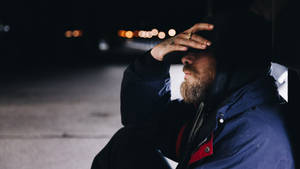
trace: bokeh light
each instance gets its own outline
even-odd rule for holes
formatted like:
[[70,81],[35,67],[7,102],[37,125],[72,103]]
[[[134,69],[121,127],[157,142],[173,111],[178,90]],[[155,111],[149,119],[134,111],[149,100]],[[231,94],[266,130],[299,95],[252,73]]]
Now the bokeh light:
[[132,31],[126,31],[125,36],[127,38],[133,38],[133,34],[134,35]]
[[152,32],[152,36],[157,36],[158,35],[158,31],[155,27],[153,30],[152,28],[151,34]]
[[100,51],[105,51],[109,50],[110,47],[107,41],[103,39],[102,38],[99,42],[98,46]]
[[142,31],[139,31],[138,35],[140,38],[144,38],[146,35],[146,31],[140,30]]
[[152,32],[151,31],[147,31],[146,34],[145,38],[152,38]]
[[166,36],[167,35],[163,32],[159,32],[158,35],[159,39],[164,39]]
[[118,36],[122,37],[126,37],[125,36],[126,31],[124,30],[119,30],[118,32]]
[[174,29],[170,29],[168,32],[169,36],[175,36],[176,35],[176,31]]
[[67,38],[71,38],[72,36],[72,31],[68,30],[65,32],[65,37]]
[[81,31],[79,30],[74,30],[72,35],[75,37],[80,37],[81,35]]

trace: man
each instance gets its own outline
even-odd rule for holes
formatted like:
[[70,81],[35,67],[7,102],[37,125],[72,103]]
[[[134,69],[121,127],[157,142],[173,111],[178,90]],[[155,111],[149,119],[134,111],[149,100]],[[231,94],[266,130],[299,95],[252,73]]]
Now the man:
[[[294,165],[289,142],[280,115],[281,111],[280,106],[281,101],[277,92],[273,79],[269,74],[270,62],[266,55],[269,50],[267,43],[270,37],[264,33],[269,31],[267,26],[257,18],[247,13],[243,17],[234,15],[222,15],[214,25],[203,23],[198,24],[172,38],[164,41],[157,45],[143,56],[137,58],[135,62],[129,65],[124,74],[121,95],[121,108],[122,122],[125,127],[119,130],[99,154],[95,158],[92,165],[92,169],[133,169],[137,168],[150,169],[166,169],[170,168],[163,155],[180,163],[177,168],[214,169],[226,168],[237,169],[293,169]],[[184,65],[185,80],[180,87],[183,100],[170,100],[169,59],[177,56],[182,56],[181,61]]]

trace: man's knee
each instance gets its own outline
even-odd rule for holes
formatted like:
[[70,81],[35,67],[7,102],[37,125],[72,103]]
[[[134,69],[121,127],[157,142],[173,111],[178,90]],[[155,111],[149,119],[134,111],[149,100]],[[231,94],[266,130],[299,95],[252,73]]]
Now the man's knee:
[[144,133],[142,130],[134,127],[123,127],[116,132],[105,147],[96,155],[93,161],[91,169],[98,169],[100,168],[109,169],[114,162],[110,161],[112,159],[118,161],[118,158],[121,158],[125,156],[131,156],[132,154],[141,153],[138,151],[142,151],[144,150],[149,148],[147,147],[152,147],[149,141],[143,137]]
[[131,127],[124,127],[120,129],[114,134],[114,135],[111,140],[113,141],[116,140],[120,143],[121,142],[130,144],[131,143],[141,143],[141,142],[145,143],[150,144],[154,143],[155,137],[155,136],[151,130],[153,130],[149,128]]
[[128,133],[127,129],[123,128],[120,129],[119,129],[105,146],[94,158],[93,160],[91,169],[108,169],[113,168],[109,165],[111,165],[111,163],[110,159],[113,159],[110,157],[114,156],[113,150],[121,143],[128,139],[128,134],[125,133]]

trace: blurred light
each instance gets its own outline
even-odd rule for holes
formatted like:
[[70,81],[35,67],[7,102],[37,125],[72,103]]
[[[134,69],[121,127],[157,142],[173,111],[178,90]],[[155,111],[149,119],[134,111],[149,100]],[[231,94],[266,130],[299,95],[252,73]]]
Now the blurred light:
[[10,30],[10,26],[9,25],[5,25],[3,29],[4,29],[4,32],[8,32]]
[[67,38],[71,38],[72,36],[72,31],[69,30],[65,32],[65,37]]
[[103,39],[101,40],[100,41],[98,45],[99,50],[101,51],[105,51],[109,50],[109,44]]
[[153,28],[151,32],[153,36],[157,36],[158,35],[158,31],[155,27],[154,30]]
[[176,31],[174,29],[170,29],[168,32],[169,36],[175,36],[176,35]]
[[144,38],[146,35],[146,31],[139,31],[138,36],[142,38]]
[[166,35],[164,32],[160,32],[159,31],[158,36],[160,39],[164,39]]
[[81,35],[81,31],[79,30],[74,30],[73,32],[73,36],[76,37],[82,36]]
[[152,38],[152,32],[151,31],[147,31],[145,35],[145,38]]
[[143,41],[134,41],[130,39],[127,39],[125,42],[125,47],[127,48],[134,49],[142,51],[146,51],[154,47],[157,43],[151,43]]
[[9,25],[5,25],[1,24],[0,27],[0,32],[3,32],[1,31],[5,32],[9,32],[10,28],[10,26]]
[[125,37],[129,38],[133,38],[133,32],[131,31],[126,31],[125,36]]
[[120,37],[125,37],[125,35],[126,31],[124,30],[120,30],[119,29],[118,34]]

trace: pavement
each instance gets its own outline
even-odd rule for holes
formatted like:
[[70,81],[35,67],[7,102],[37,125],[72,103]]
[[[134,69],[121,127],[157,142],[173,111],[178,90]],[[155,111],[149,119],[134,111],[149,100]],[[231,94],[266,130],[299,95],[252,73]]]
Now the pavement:
[[[28,74],[28,73],[13,74],[7,78],[2,79],[0,85],[0,169],[89,169],[95,155],[102,149],[117,130],[122,127],[120,120],[120,89],[123,72],[126,67],[126,64],[111,65],[106,65],[96,66],[89,68],[55,70],[55,69]],[[176,76],[183,76],[180,66],[175,69],[171,69],[172,74]],[[179,97],[179,91],[174,89],[172,97]],[[169,160],[173,169],[177,164]],[[178,88],[179,84],[173,84],[172,88]]]

